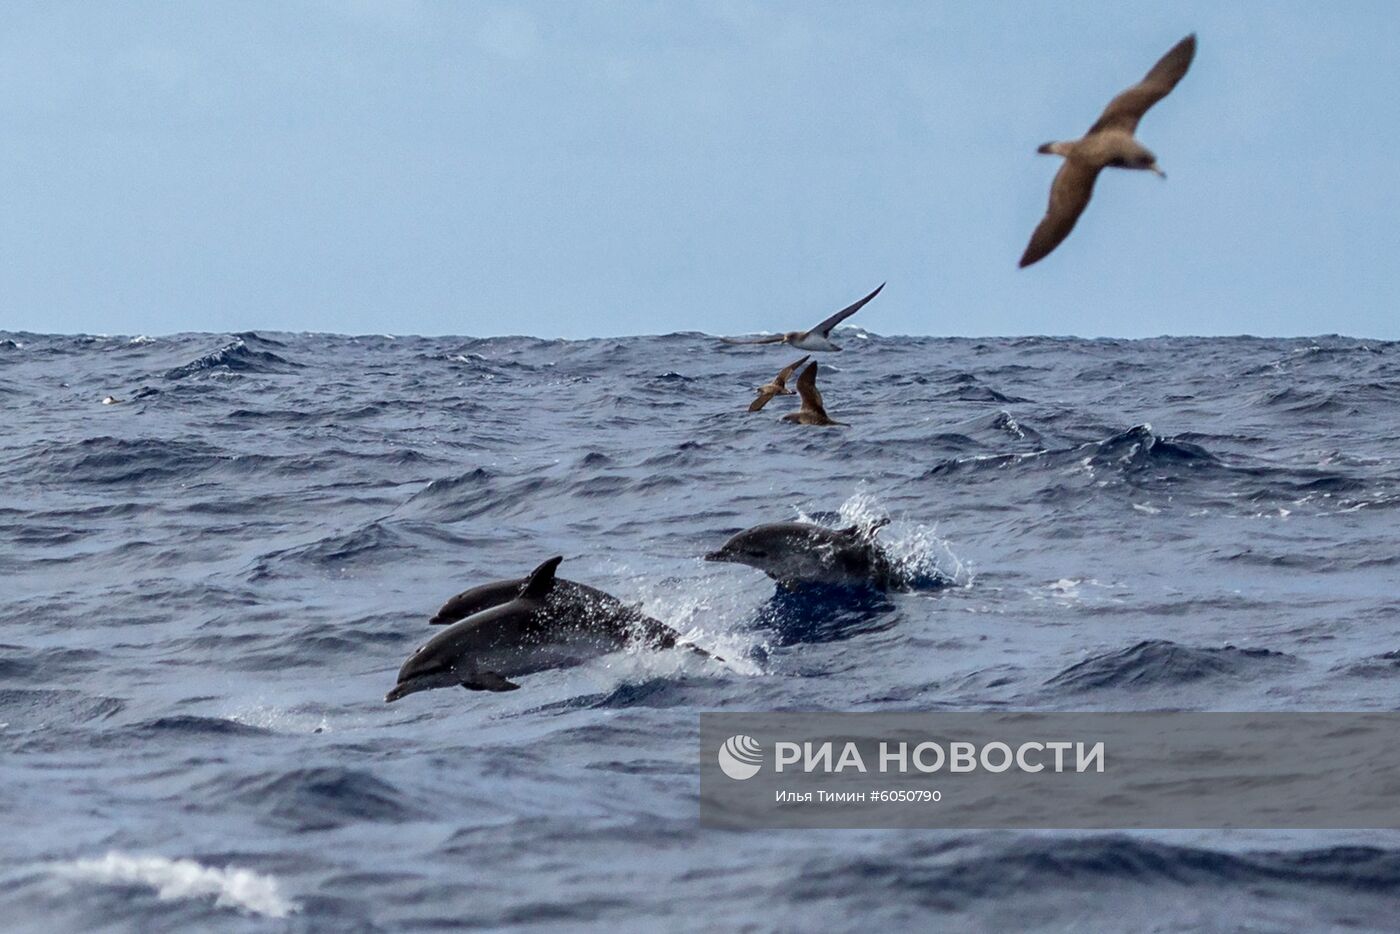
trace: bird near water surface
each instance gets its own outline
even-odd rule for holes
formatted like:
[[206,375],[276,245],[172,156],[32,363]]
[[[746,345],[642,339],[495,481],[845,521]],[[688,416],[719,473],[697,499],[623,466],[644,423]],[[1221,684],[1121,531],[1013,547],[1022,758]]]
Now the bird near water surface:
[[795,392],[787,388],[786,383],[794,371],[809,359],[811,355],[804,355],[803,357],[779,371],[772,381],[756,389],[757,396],[749,406],[748,412],[758,412],[774,397],[778,395],[791,395]]
[[883,289],[885,282],[863,298],[832,315],[808,331],[794,331],[755,338],[721,338],[722,342],[730,344],[759,344],[786,343],[805,351],[829,352],[840,351],[841,347],[830,340],[830,334],[833,328],[857,312]]
[[846,425],[830,418],[825,409],[822,396],[816,385],[816,379],[818,364],[814,361],[806,367],[799,376],[796,386],[801,402],[801,407],[799,411],[786,414],[782,417],[782,421],[805,425],[826,426]]

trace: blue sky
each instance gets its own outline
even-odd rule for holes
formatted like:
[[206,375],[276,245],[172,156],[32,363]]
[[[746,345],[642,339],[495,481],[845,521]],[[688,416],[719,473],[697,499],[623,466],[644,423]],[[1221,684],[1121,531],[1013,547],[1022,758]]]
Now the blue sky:
[[[326,1],[297,3],[5,3],[0,15],[0,329],[124,333],[246,329],[575,337],[694,330],[721,333],[806,327],[884,281],[890,286],[855,319],[875,332],[950,335],[1346,334],[1400,338],[1400,108],[1400,11],[1391,3],[745,3],[399,3]],[[1043,210],[1057,160],[1034,154],[1038,143],[1082,134],[1112,95],[1136,80],[1178,39],[1195,30],[1201,46],[1190,73],[1138,128],[1170,177],[1107,172],[1075,233],[1044,262],[1022,271],[1015,264]]]

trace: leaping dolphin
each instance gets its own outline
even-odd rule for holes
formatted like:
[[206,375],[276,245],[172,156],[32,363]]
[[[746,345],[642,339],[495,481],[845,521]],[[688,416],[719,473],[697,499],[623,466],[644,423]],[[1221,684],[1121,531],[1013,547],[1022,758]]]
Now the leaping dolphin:
[[794,331],[755,338],[720,338],[724,343],[735,344],[756,344],[787,343],[798,349],[821,352],[838,351],[843,349],[830,340],[830,333],[833,328],[857,312],[883,289],[885,282],[863,298],[832,315],[808,331]]
[[873,587],[884,591],[897,583],[896,569],[875,539],[876,532],[889,523],[886,518],[869,526],[858,525],[838,530],[807,522],[779,522],[759,525],[735,534],[719,549],[704,556],[706,561],[744,564],[762,571],[781,585],[812,584]]
[[469,690],[510,691],[521,686],[509,679],[557,667],[569,667],[635,643],[659,650],[680,645],[709,658],[721,659],[683,640],[675,630],[597,589],[555,577],[562,555],[546,560],[525,579],[495,582],[463,592],[447,602],[431,622],[435,624],[452,624],[415,651],[400,669],[395,687],[385,697],[390,703],[415,692],[441,687],[461,686]]

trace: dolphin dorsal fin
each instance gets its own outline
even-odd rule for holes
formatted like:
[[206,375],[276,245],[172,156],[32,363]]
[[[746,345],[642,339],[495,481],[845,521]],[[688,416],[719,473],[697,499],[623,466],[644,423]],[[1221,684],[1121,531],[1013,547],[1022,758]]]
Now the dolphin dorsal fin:
[[563,560],[562,556],[556,556],[547,560],[537,567],[526,580],[520,589],[519,597],[525,599],[541,599],[548,595],[554,586],[557,567]]

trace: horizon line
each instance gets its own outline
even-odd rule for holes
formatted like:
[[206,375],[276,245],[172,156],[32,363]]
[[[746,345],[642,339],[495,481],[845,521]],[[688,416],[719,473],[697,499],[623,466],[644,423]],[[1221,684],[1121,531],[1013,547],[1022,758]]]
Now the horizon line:
[[[198,335],[224,335],[236,337],[270,335],[315,336],[353,339],[371,337],[390,339],[532,340],[577,343],[602,340],[626,340],[652,338],[691,337],[720,340],[722,336],[694,330],[686,330],[656,333],[606,334],[583,337],[545,336],[521,333],[484,334],[356,332],[313,330],[289,330],[253,327],[244,329],[175,331],[155,334],[126,332],[51,332],[0,329],[0,339],[11,339],[15,337],[46,338],[140,339],[159,340]],[[1337,339],[1397,343],[1400,339],[1329,332],[1310,334],[1259,334],[1247,332],[1205,334],[1200,333],[1129,336],[1107,334],[1091,335],[1041,333],[972,335],[942,334],[884,334],[853,326],[838,327],[833,333],[844,331],[849,338],[882,340],[1026,340],[1030,339],[1096,341],[1206,340],[1211,339],[1298,340]],[[757,335],[777,333],[768,331],[746,332]]]

